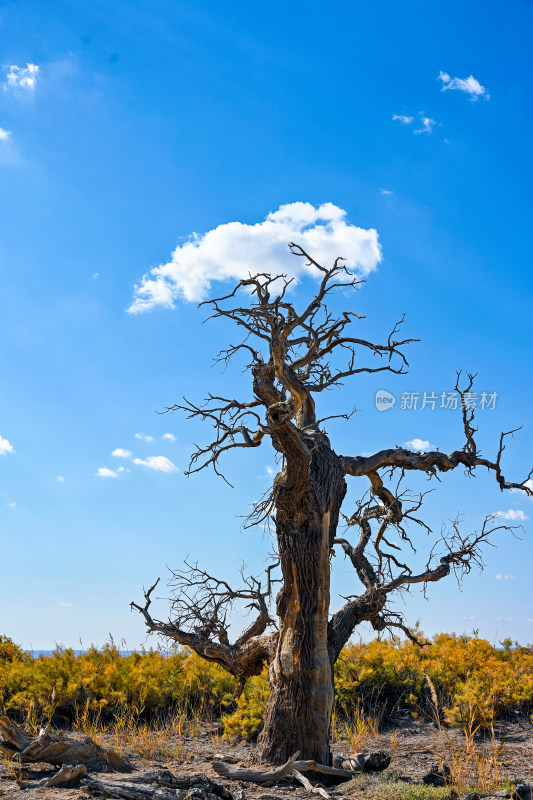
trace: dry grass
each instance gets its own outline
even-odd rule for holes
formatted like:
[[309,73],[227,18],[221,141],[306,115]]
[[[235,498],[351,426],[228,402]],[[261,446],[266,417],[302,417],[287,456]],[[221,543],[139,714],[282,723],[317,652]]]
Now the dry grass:
[[347,718],[343,715],[342,719],[335,713],[332,723],[332,739],[333,743],[342,742],[347,742],[350,753],[356,753],[362,750],[379,735],[380,717],[372,715],[365,715],[360,706],[356,706],[352,713]]
[[489,792],[503,787],[502,755],[506,742],[497,740],[493,726],[490,722],[482,729],[488,733],[489,741],[488,746],[480,745],[476,738],[482,726],[475,721],[478,717],[478,709],[472,708],[462,727],[462,736],[459,742],[441,722],[441,712],[435,687],[430,677],[426,675],[433,703],[432,720],[437,726],[437,744],[433,750],[441,768],[446,765],[450,772],[450,784],[460,795],[470,791]]
[[81,711],[77,711],[73,725],[73,729],[91,738],[100,745],[106,744],[124,757],[133,756],[146,761],[168,762],[181,760],[186,752],[185,743],[186,736],[196,744],[199,720],[188,719],[186,714],[181,708],[176,708],[149,721],[143,718],[144,708],[135,706],[129,707],[125,704],[115,712],[112,722],[105,723],[100,710],[96,712],[90,710],[88,704]]

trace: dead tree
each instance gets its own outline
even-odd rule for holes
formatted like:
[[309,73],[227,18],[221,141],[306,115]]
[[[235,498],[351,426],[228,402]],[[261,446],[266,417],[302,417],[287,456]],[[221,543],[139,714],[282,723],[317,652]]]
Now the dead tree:
[[[241,281],[229,295],[209,301],[213,318],[230,319],[244,335],[243,340],[219,352],[218,361],[227,364],[236,354],[246,354],[252,382],[251,397],[245,401],[210,395],[202,406],[188,401],[169,407],[211,424],[215,430],[214,440],[193,454],[188,475],[210,466],[221,476],[220,459],[227,450],[261,447],[267,440],[279,455],[280,467],[269,495],[256,505],[255,522],[270,518],[274,522],[282,585],[276,597],[276,620],[271,619],[268,602],[273,584],[269,568],[266,584],[250,578],[239,591],[202,571],[195,563],[174,574],[176,593],[169,622],[156,621],[150,614],[151,587],[145,594],[145,606],[133,604],[144,616],[148,629],[166,635],[237,676],[240,687],[268,663],[271,692],[258,751],[262,761],[282,765],[294,752],[322,764],[330,764],[329,734],[334,701],[333,665],[358,624],[366,620],[378,631],[398,629],[413,638],[401,615],[388,607],[389,596],[418,584],[421,588],[452,573],[460,577],[481,561],[481,548],[493,531],[509,527],[488,516],[478,533],[462,534],[457,520],[433,540],[433,547],[423,571],[413,571],[401,551],[411,544],[410,531],[419,524],[430,533],[429,527],[417,516],[422,500],[401,489],[401,478],[415,470],[431,478],[462,467],[469,476],[482,466],[494,475],[501,490],[516,489],[532,495],[528,478],[516,484],[503,477],[501,461],[509,433],[502,433],[494,462],[482,457],[474,439],[473,412],[464,396],[472,387],[473,375],[461,389],[458,375],[456,388],[461,397],[465,445],[449,454],[440,451],[417,453],[397,446],[365,456],[336,454],[316,412],[316,396],[355,375],[380,372],[404,374],[408,364],[403,350],[413,339],[399,339],[400,320],[381,344],[351,335],[351,325],[361,317],[351,310],[335,315],[327,303],[335,289],[356,288],[360,282],[338,258],[330,269],[321,266],[295,243],[289,245],[294,256],[305,258],[310,269],[320,273],[320,286],[306,307],[297,311],[288,291],[291,281],[282,276],[259,274]],[[361,587],[336,613],[330,615],[330,567],[335,548],[341,548],[353,565]],[[257,618],[235,642],[230,643],[227,630],[227,612],[238,597],[257,611]],[[345,536],[337,533],[348,479],[361,479],[366,493],[348,518]],[[391,541],[390,531],[399,533],[401,546]]]

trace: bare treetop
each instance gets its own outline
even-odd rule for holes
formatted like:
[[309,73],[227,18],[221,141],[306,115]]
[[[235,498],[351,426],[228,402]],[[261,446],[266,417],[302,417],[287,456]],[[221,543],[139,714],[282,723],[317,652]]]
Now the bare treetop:
[[[269,432],[269,423],[265,413],[266,409],[278,425],[282,421],[293,421],[297,428],[304,431],[326,420],[316,418],[314,394],[341,385],[344,379],[360,373],[390,372],[405,375],[408,362],[401,348],[417,339],[396,339],[404,317],[395,324],[383,345],[349,335],[352,322],[365,318],[352,311],[345,311],[336,317],[327,307],[328,296],[338,288],[356,290],[363,280],[353,275],[343,264],[344,259],[338,258],[330,269],[322,267],[298,245],[291,242],[289,246],[293,255],[307,259],[307,265],[322,274],[318,292],[301,312],[289,300],[287,291],[293,282],[284,275],[272,276],[260,273],[240,281],[230,294],[199,304],[213,309],[208,319],[227,317],[243,329],[243,340],[220,351],[214,362],[228,364],[237,353],[244,351],[252,358],[246,366],[252,371],[254,397],[246,401],[209,395],[205,403],[199,406],[184,398],[184,404],[169,405],[167,411],[184,410],[189,416],[211,421],[216,430],[216,438],[206,446],[198,449],[192,456],[189,475],[210,465],[220,474],[218,461],[223,452],[233,448],[258,447]],[[227,303],[239,295],[242,289],[248,305],[238,306]]]

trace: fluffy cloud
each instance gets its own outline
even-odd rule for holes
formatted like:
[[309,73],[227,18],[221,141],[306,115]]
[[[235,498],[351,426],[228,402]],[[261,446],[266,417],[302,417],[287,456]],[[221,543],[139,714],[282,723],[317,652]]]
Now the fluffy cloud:
[[158,306],[173,308],[178,297],[191,301],[199,301],[207,298],[212,281],[239,280],[248,276],[251,271],[260,271],[274,274],[285,273],[297,281],[299,277],[311,274],[317,277],[316,270],[305,266],[305,259],[293,256],[288,249],[288,243],[293,241],[302,246],[319,263],[330,266],[339,255],[345,257],[347,266],[363,276],[374,270],[382,258],[376,230],[359,228],[346,221],[346,211],[329,202],[317,207],[305,202],[297,202],[280,206],[278,210],[268,215],[263,222],[252,224],[233,222],[223,224],[204,234],[193,234],[175,249],[169,262],[151,269],[135,287],[134,300],[128,310],[132,313],[140,313]]
[[131,451],[121,448],[116,448],[116,449],[112,451],[111,455],[117,457],[129,459],[133,456],[132,455]]
[[429,441],[418,438],[413,438],[413,440],[406,442],[404,446],[417,451],[421,451],[434,450],[435,446],[429,443]]
[[514,575],[502,574],[498,574],[493,577],[497,580],[510,580],[514,579]]
[[152,442],[154,441],[154,437],[149,435],[147,435],[140,433],[135,433],[135,438],[148,442]]
[[384,188],[380,188],[380,190],[379,190],[382,195],[389,196],[394,194],[395,193],[391,190],[386,189]]
[[14,453],[15,451],[13,447],[9,441],[1,436],[0,437],[0,455],[4,455],[8,453]]
[[476,102],[481,96],[488,100],[490,97],[485,87],[476,79],[471,75],[467,78],[462,79],[457,77],[453,78],[446,72],[440,71],[437,79],[442,82],[441,91],[454,90],[460,91],[469,95],[469,99]]
[[65,480],[64,476],[59,475],[58,474],[57,479],[59,482],[64,482]]
[[5,129],[0,127],[0,141],[7,141],[11,134],[11,132]]
[[163,433],[162,439],[165,440],[172,441],[172,442],[176,441],[176,437],[174,434],[170,433],[165,433],[164,435]]
[[119,471],[115,471],[111,469],[103,467],[102,467],[100,468],[99,468],[96,474],[97,476],[107,478],[115,478],[119,475]]
[[21,89],[32,92],[35,88],[37,78],[39,71],[39,67],[32,63],[27,63],[25,67],[20,67],[16,65],[12,65],[4,67],[6,71],[6,80],[4,84],[4,90],[10,89],[14,90]]
[[134,464],[144,466],[148,468],[166,473],[174,473],[179,471],[178,469],[171,460],[163,456],[153,456],[145,459],[135,458],[133,461]]
[[16,507],[16,502],[9,502],[8,505],[9,508],[13,508]]
[[522,510],[510,509],[507,511],[499,511],[495,512],[494,516],[503,519],[511,521],[526,521],[528,518]]

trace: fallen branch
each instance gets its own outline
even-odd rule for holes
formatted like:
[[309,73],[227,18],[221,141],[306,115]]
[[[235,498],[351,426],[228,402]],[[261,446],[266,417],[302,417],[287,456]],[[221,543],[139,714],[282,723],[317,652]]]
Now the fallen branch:
[[234,768],[230,765],[224,762],[213,761],[212,765],[215,772],[223,777],[233,780],[251,781],[257,783],[270,783],[279,781],[292,774],[293,767],[299,755],[298,751],[281,767],[275,770],[262,771],[245,768]]
[[50,726],[42,727],[37,737],[30,737],[25,733],[5,715],[0,715],[0,752],[4,756],[15,759],[22,763],[32,763],[43,762],[55,765],[72,764],[84,764],[94,766],[105,764],[111,768],[124,771],[130,769],[129,764],[125,761],[114,751],[103,749],[87,736],[79,739],[51,734]]
[[350,779],[353,777],[353,773],[347,769],[332,767],[318,763],[313,760],[309,760],[305,761],[298,761],[294,763],[293,768],[300,772],[308,771],[310,770],[334,776],[341,778]]
[[59,786],[67,786],[72,784],[80,778],[86,775],[87,769],[84,763],[76,766],[72,765],[63,765],[57,773],[49,777],[36,782],[30,781],[24,781],[18,780],[17,783],[20,789],[49,788]]
[[321,795],[325,800],[331,800],[330,795],[321,787],[314,787],[308,779],[307,777],[297,770],[293,769],[293,774],[297,781],[301,783],[308,792]]
[[212,800],[213,796],[227,800],[234,800],[232,794],[224,787],[214,782],[205,775],[201,774],[179,777],[168,770],[160,770],[132,778],[126,781],[104,781],[87,778],[81,782],[88,793],[113,798],[121,798],[125,800],[150,800],[155,797],[159,800],[182,800],[184,790],[194,790],[194,800]]
[[297,752],[281,767],[274,770],[257,770],[245,768],[234,768],[229,764],[222,762],[213,762],[212,767],[219,775],[232,780],[237,780],[248,781],[258,783],[274,783],[294,774],[294,770],[302,772],[311,770],[339,777],[348,779],[352,778],[352,772],[345,769],[341,769],[317,763],[313,760],[298,761],[299,752]]

